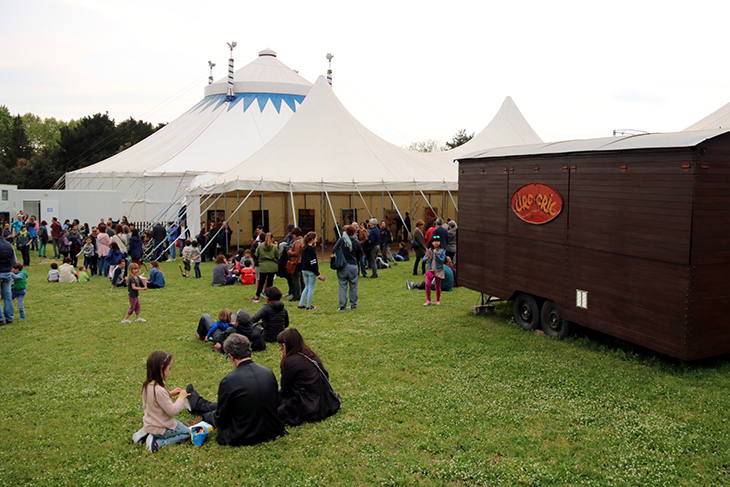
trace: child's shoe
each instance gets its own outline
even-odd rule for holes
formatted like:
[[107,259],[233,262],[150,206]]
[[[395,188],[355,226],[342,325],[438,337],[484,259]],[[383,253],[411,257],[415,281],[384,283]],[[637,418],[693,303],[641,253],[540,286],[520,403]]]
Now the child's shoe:
[[138,318],[134,321],[137,322],[145,322],[148,321],[142,318]]
[[156,440],[153,435],[147,435],[146,445],[148,449],[151,453],[155,453],[159,448],[159,446]]
[[131,321],[127,319],[124,319],[120,322],[123,324],[130,324],[131,322]]
[[427,306],[431,305],[431,301],[426,301],[423,305],[423,306]]
[[134,443],[138,443],[145,440],[148,435],[148,434],[143,427],[142,429],[133,434],[132,439]]

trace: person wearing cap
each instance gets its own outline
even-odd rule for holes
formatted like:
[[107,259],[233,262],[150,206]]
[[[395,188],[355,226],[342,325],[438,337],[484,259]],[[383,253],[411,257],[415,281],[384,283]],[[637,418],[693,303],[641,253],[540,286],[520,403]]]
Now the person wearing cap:
[[370,244],[368,251],[368,259],[371,269],[371,278],[378,278],[377,267],[377,255],[380,247],[381,233],[377,226],[378,222],[376,218],[371,218],[369,221],[370,230],[368,236],[368,240]]
[[444,226],[444,222],[442,218],[436,218],[435,225],[428,241],[429,241],[429,246],[433,240],[435,236],[438,236],[440,240],[441,248],[445,251],[448,244],[448,230]]
[[436,294],[436,299],[435,304],[440,306],[441,288],[441,282],[444,277],[444,265],[446,258],[445,252],[441,245],[441,239],[440,235],[432,235],[431,241],[432,248],[428,249],[426,254],[422,259],[427,262],[426,287],[427,300],[424,304],[425,307],[431,304],[431,282],[434,281]]

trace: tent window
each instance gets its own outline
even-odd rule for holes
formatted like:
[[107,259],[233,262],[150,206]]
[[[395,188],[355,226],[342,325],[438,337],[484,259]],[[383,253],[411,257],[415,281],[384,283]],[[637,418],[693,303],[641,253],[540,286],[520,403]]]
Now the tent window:
[[355,221],[357,221],[357,209],[341,209],[342,222],[342,226],[345,226],[351,224]]
[[252,213],[252,230],[251,234],[252,236],[256,234],[256,229],[258,225],[262,225],[265,233],[269,231],[269,214],[268,210],[253,210]]
[[2,201],[8,201],[9,199],[9,191],[7,190],[2,190]]
[[298,209],[298,224],[304,235],[311,231],[315,231],[315,209]]

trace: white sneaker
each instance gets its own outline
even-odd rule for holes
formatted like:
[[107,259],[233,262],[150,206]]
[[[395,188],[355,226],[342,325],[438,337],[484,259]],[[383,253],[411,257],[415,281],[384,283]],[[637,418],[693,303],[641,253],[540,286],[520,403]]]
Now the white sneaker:
[[137,322],[146,322],[147,320],[140,318],[138,318],[134,321]]
[[131,322],[131,321],[127,319],[124,319],[120,322],[123,324],[130,324]]
[[146,441],[146,445],[148,449],[151,453],[155,453],[159,448],[159,446],[156,440],[153,435],[148,435]]
[[148,434],[143,427],[135,433],[133,434],[132,439],[134,443],[138,443],[145,440],[145,439],[148,435]]
[[188,399],[187,397],[184,401],[184,405],[187,410],[191,413],[192,413],[192,409]]

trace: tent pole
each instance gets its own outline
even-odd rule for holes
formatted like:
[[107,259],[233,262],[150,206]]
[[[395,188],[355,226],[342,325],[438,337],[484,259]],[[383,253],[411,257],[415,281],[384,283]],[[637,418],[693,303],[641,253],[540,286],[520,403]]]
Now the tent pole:
[[291,201],[292,216],[295,227],[297,227],[298,226],[297,221],[297,217],[295,207],[295,205],[292,188],[291,181],[289,181],[289,189]]
[[369,209],[366,202],[365,202],[364,198],[361,193],[357,185],[353,182],[353,183],[359,195],[362,200],[366,210],[367,210],[370,219],[371,217],[372,219],[372,214]]
[[456,211],[458,215],[458,208],[452,195],[449,189],[447,183],[446,185],[445,180],[443,180],[444,184],[449,195]]
[[320,193],[321,199],[321,242],[322,260],[324,263],[324,255],[325,247],[324,243],[325,237],[325,222],[324,199],[324,193]]
[[341,236],[341,234],[334,210],[333,209],[330,198],[325,185],[323,181],[322,181],[324,192],[327,198],[327,199],[331,213],[333,217],[335,227],[338,238],[338,240]]
[[439,217],[438,216],[430,204],[430,203],[428,199],[424,194],[420,187],[414,179],[414,182],[416,185],[420,193],[423,197],[429,207],[434,215],[437,217]]
[[385,191],[387,191],[390,198],[400,218],[403,223],[404,228],[405,227],[406,231],[410,233],[410,230],[405,223],[405,220],[402,215],[392,195],[385,184],[386,183],[382,183],[384,184]]
[[[250,191],[244,199],[238,206],[231,215],[232,216],[237,213],[240,208],[247,200],[262,181],[263,179],[262,177],[260,180]],[[223,228],[222,226],[215,234],[201,250],[201,254],[203,254],[212,241],[213,242]],[[217,211],[217,205],[216,208]]]
[[382,218],[381,216],[381,221],[384,221],[385,219],[384,199],[384,193],[381,189],[381,212]]
[[444,218],[446,218],[446,214],[445,209],[446,211],[445,204],[445,192],[442,191],[442,214]]
[[[240,214],[236,213],[237,223],[237,232],[236,230],[237,238],[236,242],[237,248],[237,249],[240,248]],[[238,206],[240,198],[239,192],[238,188],[236,191],[236,202]]]

